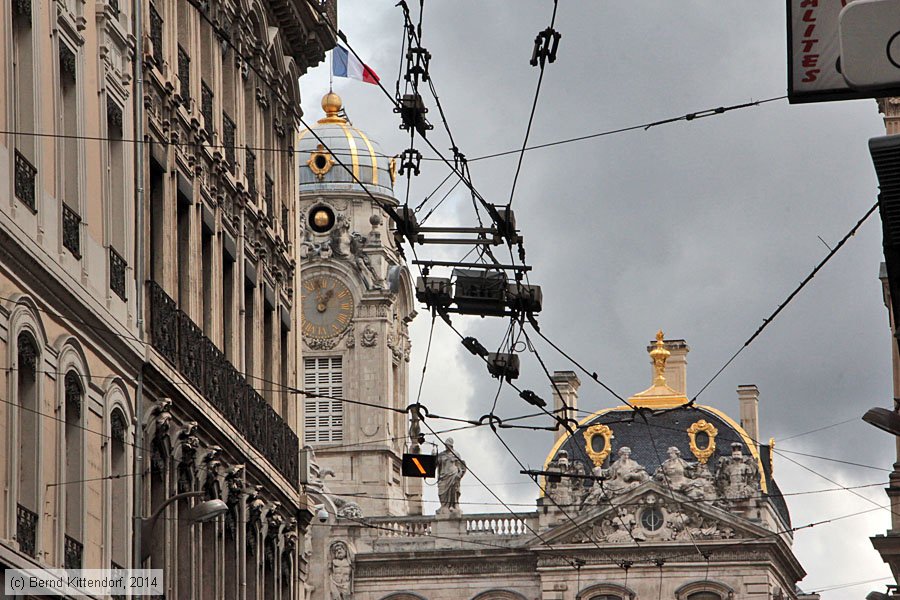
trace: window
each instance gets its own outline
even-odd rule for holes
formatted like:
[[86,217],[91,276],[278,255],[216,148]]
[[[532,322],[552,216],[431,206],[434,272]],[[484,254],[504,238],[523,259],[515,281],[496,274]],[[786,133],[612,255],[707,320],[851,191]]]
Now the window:
[[110,513],[111,525],[111,560],[120,565],[128,564],[128,545],[130,537],[130,525],[128,516],[127,505],[129,479],[125,477],[129,470],[128,460],[125,444],[128,427],[127,421],[121,409],[116,408],[111,412],[110,423],[110,469],[111,509]]
[[[14,127],[16,131],[31,132],[35,130],[34,62],[33,49],[32,2],[13,2],[13,54],[12,58],[13,78],[13,105]],[[15,196],[33,212],[37,211],[35,184],[37,175],[34,135],[15,136]]]
[[648,531],[656,531],[661,528],[664,522],[664,517],[661,510],[656,506],[645,509],[641,514],[640,519],[641,526]]
[[734,592],[732,588],[720,582],[707,580],[692,582],[684,585],[675,591],[675,596],[676,600],[730,600],[734,598]]
[[[329,398],[305,397],[304,402],[304,443],[343,441],[343,402]],[[308,392],[339,398],[343,396],[342,365],[341,357],[304,358],[304,389]]]
[[66,569],[80,569],[82,565],[82,551],[83,545],[82,525],[83,521],[82,504],[83,497],[82,470],[83,449],[82,444],[82,415],[84,399],[84,388],[81,377],[76,371],[71,370],[66,373],[64,380],[65,414],[65,428],[64,433],[65,447],[65,551],[64,564]]
[[31,334],[23,332],[17,337],[17,379],[18,421],[17,425],[18,449],[18,496],[16,538],[20,550],[35,558],[37,549],[38,496],[38,443],[39,425],[37,412],[39,407],[38,396],[37,368],[40,363],[40,356],[37,344]]

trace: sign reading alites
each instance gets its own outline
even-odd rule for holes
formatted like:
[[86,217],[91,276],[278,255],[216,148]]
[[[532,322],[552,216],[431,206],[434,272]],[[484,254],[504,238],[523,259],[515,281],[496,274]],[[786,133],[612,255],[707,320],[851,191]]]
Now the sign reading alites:
[[850,0],[787,0],[788,34],[788,96],[791,103],[827,101],[871,97],[850,88],[840,73],[840,55],[839,13]]
[[[788,96],[791,103],[834,101],[900,95],[900,90],[893,86],[862,91],[851,88],[841,73],[841,42],[840,17],[842,9],[849,4],[853,4],[856,0],[787,0],[788,52]],[[890,56],[890,42],[885,38]],[[859,66],[848,63],[848,68]]]

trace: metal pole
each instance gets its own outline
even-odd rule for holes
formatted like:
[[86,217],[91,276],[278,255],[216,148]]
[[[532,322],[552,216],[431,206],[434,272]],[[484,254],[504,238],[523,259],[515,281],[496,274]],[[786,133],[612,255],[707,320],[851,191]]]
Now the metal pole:
[[[144,264],[145,260],[144,235],[144,179],[143,108],[143,23],[142,16],[143,4],[142,0],[133,0],[132,5],[135,46],[133,104],[134,145],[135,193],[135,267],[136,291],[135,296],[136,324],[140,342],[144,343]],[[141,350],[141,365],[137,380],[137,387],[135,395],[135,428],[133,498],[133,547],[132,568],[140,568],[143,562],[142,557],[143,469],[144,462],[143,449],[144,438],[143,425],[143,365],[147,349],[142,345]]]

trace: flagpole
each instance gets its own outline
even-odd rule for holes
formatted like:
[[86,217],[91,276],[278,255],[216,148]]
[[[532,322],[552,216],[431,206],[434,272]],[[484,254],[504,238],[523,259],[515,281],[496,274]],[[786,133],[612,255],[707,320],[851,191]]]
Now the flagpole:
[[330,59],[329,82],[329,93],[333,92],[333,65],[334,51],[332,48],[331,53]]

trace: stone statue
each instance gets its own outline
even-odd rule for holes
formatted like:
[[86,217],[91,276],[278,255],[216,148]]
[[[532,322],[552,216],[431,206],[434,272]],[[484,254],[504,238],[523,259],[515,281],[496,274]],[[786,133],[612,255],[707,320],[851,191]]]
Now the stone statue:
[[635,540],[642,540],[645,538],[638,532],[634,531],[636,522],[634,514],[624,507],[619,507],[615,516],[611,517],[608,523],[612,530],[607,536],[607,542],[620,543]]
[[607,478],[603,488],[609,495],[618,495],[631,490],[650,479],[643,466],[631,459],[631,448],[624,446],[618,450],[616,459],[608,470],[603,475]]
[[662,483],[674,491],[682,492],[690,483],[688,475],[691,469],[691,464],[681,458],[681,451],[676,447],[672,446],[667,449],[668,457],[655,472],[653,478],[657,481]]
[[352,600],[352,561],[348,545],[343,541],[335,541],[330,546],[329,551],[330,555],[329,559],[330,582],[329,580],[330,600]]
[[562,475],[557,482],[548,480],[546,491],[552,500],[564,509],[571,505],[580,505],[585,494],[584,479],[577,477],[568,477],[564,475],[586,475],[583,463],[577,460],[570,462],[567,450],[560,450],[556,459],[550,463],[547,470],[560,472]]
[[438,454],[436,461],[438,493],[440,501],[440,507],[436,514],[461,514],[458,504],[460,495],[460,482],[467,470],[466,464],[453,449],[453,438],[447,438],[445,445],[445,450]]
[[336,217],[336,223],[332,231],[331,238],[331,247],[334,253],[337,257],[344,258],[348,257],[351,253],[352,236],[350,232],[350,219],[340,212]]
[[758,466],[752,456],[743,455],[743,444],[735,442],[731,444],[732,452],[731,456],[719,458],[717,468],[716,479],[717,489],[723,499],[733,501],[740,501],[756,496],[759,483]]

